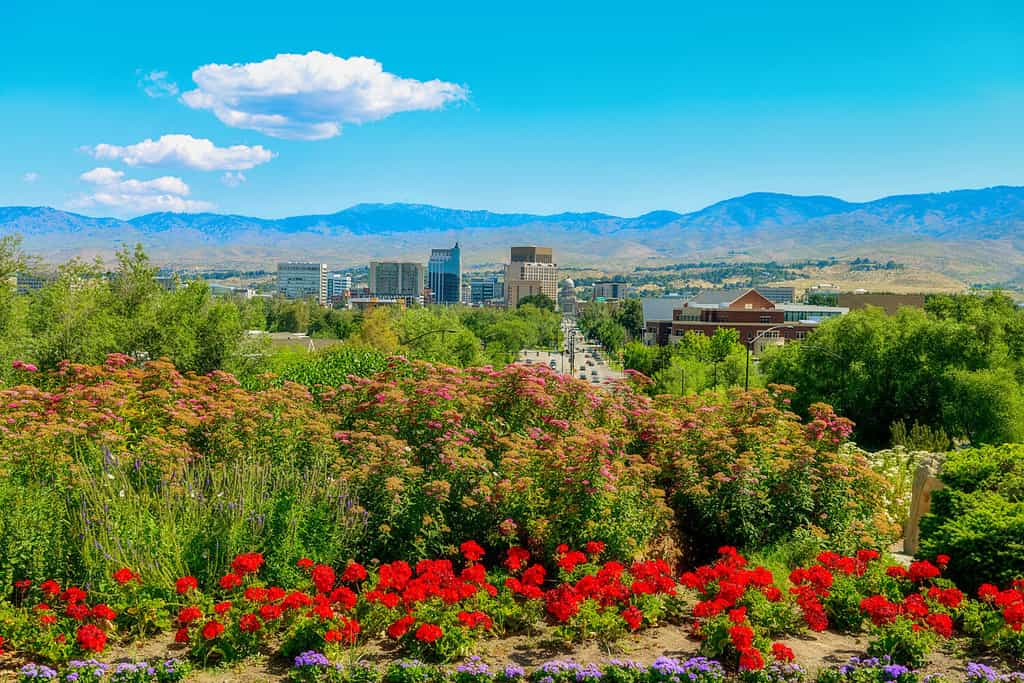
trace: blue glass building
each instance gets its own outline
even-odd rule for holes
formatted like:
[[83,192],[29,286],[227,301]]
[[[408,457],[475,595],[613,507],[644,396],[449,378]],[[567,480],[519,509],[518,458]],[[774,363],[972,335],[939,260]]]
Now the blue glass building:
[[432,249],[428,265],[428,286],[431,291],[434,302],[442,304],[460,304],[462,285],[461,256],[460,245],[456,242],[453,248],[445,249]]

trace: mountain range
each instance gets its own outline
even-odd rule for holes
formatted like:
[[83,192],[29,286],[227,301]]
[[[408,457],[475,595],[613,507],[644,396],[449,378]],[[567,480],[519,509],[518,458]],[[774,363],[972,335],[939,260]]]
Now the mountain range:
[[868,202],[849,202],[835,197],[756,193],[728,199],[689,214],[660,209],[632,218],[593,212],[544,215],[451,209],[419,204],[359,204],[335,213],[267,219],[237,215],[153,213],[126,220],[84,216],[47,207],[0,207],[0,234],[20,233],[27,250],[55,262],[75,256],[110,255],[119,245],[142,242],[157,261],[174,266],[272,267],[278,259],[320,260],[339,267],[363,263],[370,258],[410,258],[425,261],[431,247],[443,247],[456,240],[462,242],[468,263],[501,263],[512,243],[552,245],[560,262],[577,265],[637,264],[715,258],[785,259],[837,255],[890,255],[918,256],[950,263],[966,259],[975,267],[1016,275],[1024,265],[1024,187],[999,187],[886,197]]

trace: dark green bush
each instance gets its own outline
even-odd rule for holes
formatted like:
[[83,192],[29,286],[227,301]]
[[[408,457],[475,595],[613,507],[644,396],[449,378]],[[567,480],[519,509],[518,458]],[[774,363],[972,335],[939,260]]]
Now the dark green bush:
[[1024,575],[1024,445],[1006,445],[957,451],[949,454],[939,476],[947,487],[933,494],[931,512],[921,520],[921,555],[929,557],[944,553],[951,558],[947,576],[966,588],[975,588],[982,583],[988,582],[1006,585],[1013,579]]

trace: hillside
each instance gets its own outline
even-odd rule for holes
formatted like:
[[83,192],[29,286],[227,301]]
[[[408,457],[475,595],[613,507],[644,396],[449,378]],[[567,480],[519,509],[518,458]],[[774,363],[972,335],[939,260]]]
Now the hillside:
[[915,257],[950,275],[980,281],[1018,279],[1024,267],[1024,187],[1003,187],[895,196],[855,204],[833,197],[754,193],[726,200],[687,214],[660,209],[637,217],[621,217],[600,213],[567,213],[544,215],[451,209],[417,204],[360,204],[332,214],[266,219],[236,215],[155,213],[126,220],[90,217],[46,207],[0,207],[0,231],[21,233],[29,250],[54,261],[77,255],[109,254],[120,244],[141,241],[159,261],[172,265],[266,266],[282,258],[316,258],[337,266],[358,264],[375,257],[425,258],[429,248],[460,240],[465,246],[467,263],[501,261],[511,243],[541,243],[555,246],[560,263],[583,265],[636,264],[692,258],[788,258],[896,253],[912,263]]

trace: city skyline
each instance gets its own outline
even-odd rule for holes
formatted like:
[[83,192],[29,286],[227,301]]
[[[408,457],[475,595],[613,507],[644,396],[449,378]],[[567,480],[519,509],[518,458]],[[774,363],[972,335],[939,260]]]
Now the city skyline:
[[1024,149],[1024,137],[1017,123],[1024,96],[1021,80],[1024,50],[1016,34],[1024,9],[1014,3],[862,4],[854,11],[801,2],[772,7],[740,2],[725,8],[656,2],[625,15],[573,2],[539,15],[528,7],[510,17],[472,6],[360,8],[312,7],[318,22],[296,15],[277,16],[271,28],[253,3],[182,4],[171,14],[151,6],[120,12],[115,2],[101,12],[69,1],[41,7],[18,1],[6,15],[13,30],[0,49],[4,70],[0,106],[5,154],[0,160],[0,205],[47,205],[93,215],[132,216],[156,210],[203,210],[269,217],[324,212],[363,202],[399,201],[500,211],[601,211],[630,217],[653,209],[694,210],[718,200],[757,191],[836,195],[852,201],[927,190],[1024,184],[1016,159]]

